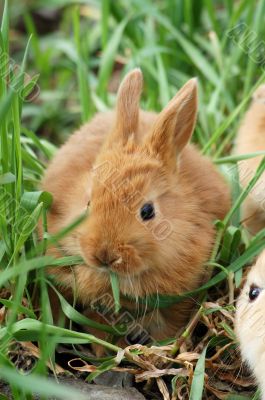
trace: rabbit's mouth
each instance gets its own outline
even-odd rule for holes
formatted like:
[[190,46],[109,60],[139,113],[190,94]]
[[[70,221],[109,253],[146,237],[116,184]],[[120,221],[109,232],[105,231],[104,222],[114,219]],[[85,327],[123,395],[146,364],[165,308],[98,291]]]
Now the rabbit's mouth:
[[111,271],[116,273],[120,276],[126,276],[137,275],[139,274],[147,269],[146,264],[136,248],[130,244],[126,244],[111,246],[108,242],[87,240],[81,239],[80,242],[80,252],[85,262],[88,266],[101,273],[108,273]]
[[85,263],[94,273],[101,275],[100,276],[104,275],[108,275],[112,272],[116,273],[124,282],[131,281],[134,277],[138,277],[149,268],[141,262],[143,261],[137,262],[135,261],[131,263],[126,262],[120,257],[117,261],[113,262],[109,265],[102,264],[98,265],[95,261],[94,263],[84,261]]

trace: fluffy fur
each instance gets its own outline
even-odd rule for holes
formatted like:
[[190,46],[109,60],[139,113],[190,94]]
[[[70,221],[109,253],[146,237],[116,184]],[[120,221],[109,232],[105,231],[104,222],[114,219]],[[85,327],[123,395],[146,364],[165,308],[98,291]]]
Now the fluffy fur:
[[[86,306],[105,293],[111,293],[109,274],[110,268],[119,275],[121,293],[135,298],[151,294],[178,294],[197,288],[205,278],[205,264],[210,255],[215,237],[214,221],[224,217],[230,206],[229,188],[209,159],[203,157],[193,145],[188,144],[193,132],[197,111],[197,81],[193,78],[182,88],[160,114],[139,111],[139,101],[142,85],[142,74],[137,68],[126,76],[119,89],[116,111],[99,114],[77,131],[57,153],[47,170],[41,188],[52,193],[54,201],[48,217],[48,229],[51,234],[66,226],[88,208],[88,218],[61,242],[59,248],[48,250],[55,255],[83,255],[84,264],[69,268],[50,269],[49,273],[53,275],[63,291],[69,294],[76,285],[78,301]],[[143,323],[153,337],[159,339],[173,335],[185,323],[195,305],[189,301],[146,316]],[[143,204],[150,201],[154,204],[156,216],[149,221],[141,221],[140,210]],[[136,307],[134,302],[129,307]]]
[[[245,154],[263,150],[265,150],[265,85],[263,85],[258,88],[253,97],[253,100],[244,118],[238,133],[235,146],[235,154]],[[265,174],[264,174],[250,193],[243,205],[243,218],[247,227],[252,234],[256,233],[260,230],[265,227]],[[259,164],[263,156],[259,156],[241,162],[239,170],[241,183],[244,188],[247,185],[254,175]]]
[[[239,339],[241,352],[244,360],[248,363],[256,378],[262,390],[262,400],[265,400],[265,371],[264,367],[265,363],[265,283],[265,251],[263,251],[257,260],[256,264],[252,268],[247,278],[246,282],[237,303],[236,322],[235,326],[238,339]],[[256,299],[252,301],[249,300],[249,293],[251,286],[259,287],[262,291]]]
[[[265,292],[263,290],[255,301],[249,301],[249,291],[251,286],[256,286],[262,289],[265,289],[265,250],[260,256],[247,277],[247,281],[237,302],[236,317],[236,332],[239,340],[242,357],[249,365],[261,387],[263,395],[262,399],[265,400],[265,372],[264,368],[265,360]],[[246,114],[240,128],[236,143],[235,154],[244,154],[262,150],[265,150],[265,85],[261,85],[256,91],[249,109]],[[243,205],[243,218],[247,227],[252,234],[256,234],[260,230],[265,227],[265,174],[263,174]],[[240,168],[240,176],[242,187],[246,186],[253,176],[263,156],[259,156],[242,162]]]

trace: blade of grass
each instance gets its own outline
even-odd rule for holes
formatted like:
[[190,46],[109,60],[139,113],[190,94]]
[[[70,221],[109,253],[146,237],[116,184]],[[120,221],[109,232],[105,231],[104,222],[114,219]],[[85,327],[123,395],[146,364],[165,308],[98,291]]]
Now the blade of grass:
[[114,62],[115,55],[118,49],[118,47],[122,38],[123,32],[125,27],[128,22],[128,18],[125,18],[117,27],[109,40],[108,44],[102,56],[100,63],[100,67],[98,75],[98,83],[97,92],[106,102],[107,98],[107,87],[109,79],[111,75]]
[[[75,6],[73,13],[73,20],[74,36],[75,44],[77,51],[77,72],[78,80],[79,96],[81,104],[82,114],[82,121],[85,122],[91,117],[93,111],[92,106],[90,95],[90,91],[88,79],[88,71],[86,65],[88,61],[87,59],[86,62],[83,53],[82,44],[85,42],[81,40],[80,23],[80,19],[79,6]],[[88,54],[88,52],[85,53]]]
[[115,313],[118,313],[121,307],[120,301],[120,297],[119,280],[117,274],[111,271],[110,272],[110,277],[111,285],[114,301],[115,309]]

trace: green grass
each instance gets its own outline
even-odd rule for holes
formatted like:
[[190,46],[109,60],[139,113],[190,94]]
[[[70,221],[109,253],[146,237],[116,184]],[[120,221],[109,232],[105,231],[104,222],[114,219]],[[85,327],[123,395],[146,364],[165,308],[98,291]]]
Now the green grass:
[[[246,191],[241,191],[238,183],[237,162],[243,158],[231,155],[233,140],[241,117],[255,88],[265,80],[264,66],[254,61],[246,46],[238,46],[239,36],[229,37],[226,33],[242,21],[256,33],[261,41],[265,33],[264,19],[265,1],[161,0],[74,1],[60,0],[15,1],[1,2],[2,14],[0,42],[1,54],[9,54],[19,67],[9,70],[7,63],[0,62],[0,288],[6,288],[11,297],[0,301],[8,311],[0,326],[0,376],[10,383],[14,399],[30,399],[35,388],[44,397],[56,395],[60,398],[74,398],[75,394],[46,381],[47,361],[54,363],[56,344],[61,343],[98,343],[99,339],[91,335],[53,326],[48,290],[50,284],[45,277],[45,267],[52,264],[59,266],[77,264],[79,260],[73,256],[54,260],[44,254],[49,242],[55,242],[78,224],[80,220],[55,237],[45,236],[40,243],[37,238],[36,226],[40,216],[46,229],[46,212],[52,201],[51,194],[39,191],[38,186],[48,160],[52,158],[57,146],[78,126],[97,112],[111,108],[115,100],[115,74],[122,75],[135,66],[142,67],[145,81],[142,103],[144,109],[160,110],[188,78],[195,76],[199,77],[199,115],[194,140],[205,154],[209,154],[231,182],[233,197],[233,205],[225,220],[217,223],[217,239],[209,264],[216,273],[205,285],[195,292],[207,299],[207,292],[212,286],[220,285],[231,278],[237,288],[241,281],[243,268],[265,247],[265,229],[252,239],[247,235],[240,223],[240,207],[248,191],[255,183],[265,169],[264,159]],[[9,357],[9,350],[16,341],[37,341],[42,355],[31,374],[26,377],[17,372]],[[65,315],[73,322],[101,329],[112,335],[116,330],[104,324],[99,325],[80,314],[61,295],[60,300]],[[191,399],[196,400],[203,398],[205,355],[203,352],[196,366],[197,373],[191,387]],[[55,28],[47,33],[40,33],[33,12],[41,9],[52,14],[59,12]],[[120,347],[108,340],[102,343],[112,354],[99,366],[99,372],[113,367],[116,363],[115,356]],[[38,97],[28,102],[26,97],[36,80],[40,90]],[[117,311],[119,307],[119,287],[114,275],[112,283]],[[166,306],[182,298],[160,297],[160,306]],[[40,313],[36,312],[32,295],[39,292]],[[23,80],[25,71],[32,79],[31,86]],[[156,299],[151,298],[143,300],[153,307]],[[133,364],[135,359],[127,353],[125,357]],[[17,29],[23,22],[25,30]],[[173,388],[177,380],[172,379]]]

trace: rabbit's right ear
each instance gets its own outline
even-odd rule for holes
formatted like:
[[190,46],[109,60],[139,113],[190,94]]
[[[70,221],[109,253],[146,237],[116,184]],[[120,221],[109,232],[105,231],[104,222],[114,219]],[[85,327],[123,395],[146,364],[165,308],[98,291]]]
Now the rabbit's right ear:
[[162,160],[164,164],[176,168],[176,158],[187,144],[192,135],[196,121],[197,111],[197,79],[193,78],[186,83],[158,116],[153,128],[147,137],[145,142],[151,153]]
[[140,69],[136,68],[127,74],[121,83],[118,91],[116,109],[116,119],[113,131],[110,134],[108,140],[108,144],[120,142],[124,145],[132,134],[136,135],[138,129],[139,119],[139,106],[140,96],[142,91],[143,79],[142,73]]

